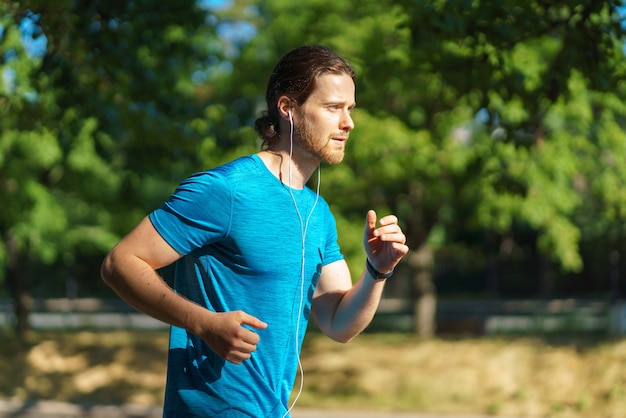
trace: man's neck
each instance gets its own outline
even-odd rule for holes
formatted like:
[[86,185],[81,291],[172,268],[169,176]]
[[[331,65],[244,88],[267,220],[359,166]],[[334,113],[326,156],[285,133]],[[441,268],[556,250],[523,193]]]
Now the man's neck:
[[306,184],[319,165],[319,163],[309,159],[305,159],[298,155],[295,150],[292,157],[288,150],[265,150],[258,153],[258,155],[270,171],[283,183],[294,189],[302,189]]

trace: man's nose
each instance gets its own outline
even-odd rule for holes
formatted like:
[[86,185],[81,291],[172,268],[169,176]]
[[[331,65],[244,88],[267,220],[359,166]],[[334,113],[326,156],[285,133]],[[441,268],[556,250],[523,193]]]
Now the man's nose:
[[342,118],[340,122],[340,129],[346,131],[350,131],[355,128],[354,127],[354,123],[351,114],[348,110],[344,110]]

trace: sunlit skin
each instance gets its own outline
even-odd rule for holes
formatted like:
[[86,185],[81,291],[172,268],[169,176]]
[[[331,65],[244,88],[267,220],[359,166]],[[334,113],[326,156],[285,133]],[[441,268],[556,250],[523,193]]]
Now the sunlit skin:
[[321,161],[333,164],[339,163],[344,159],[345,148],[350,132],[354,127],[351,113],[355,106],[355,85],[351,77],[346,74],[323,74],[316,80],[316,87],[305,103],[295,108],[293,112],[294,130],[294,156],[301,161],[308,160],[316,165]]

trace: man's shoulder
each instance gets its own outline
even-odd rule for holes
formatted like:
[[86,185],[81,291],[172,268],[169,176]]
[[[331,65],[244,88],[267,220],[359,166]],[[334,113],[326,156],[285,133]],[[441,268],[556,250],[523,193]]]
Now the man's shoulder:
[[239,157],[231,161],[210,169],[204,173],[213,173],[225,176],[231,176],[244,175],[259,170],[259,166],[257,158],[255,155],[248,155]]
[[258,170],[258,165],[253,155],[246,156],[243,156],[217,166],[209,168],[203,171],[196,172],[187,178],[184,183],[207,184],[214,184],[220,181],[229,181],[237,178],[238,177],[247,175]]

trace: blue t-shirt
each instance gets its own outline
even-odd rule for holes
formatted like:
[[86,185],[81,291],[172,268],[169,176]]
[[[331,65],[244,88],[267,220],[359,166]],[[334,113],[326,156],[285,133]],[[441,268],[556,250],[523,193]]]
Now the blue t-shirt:
[[[178,252],[185,255],[174,266],[174,288],[176,292],[208,309],[218,312],[241,310],[267,323],[267,329],[257,330],[261,340],[251,358],[238,365],[225,361],[214,353],[200,338],[181,328],[171,327],[164,418],[215,417],[281,417],[285,414],[296,374],[298,357],[308,320],[312,297],[322,267],[343,258],[338,245],[335,221],[326,202],[307,187],[301,190],[291,189],[273,175],[256,154],[192,176],[182,183],[162,207],[150,214],[151,222],[162,237]],[[303,232],[306,232],[304,254],[302,246]]]

